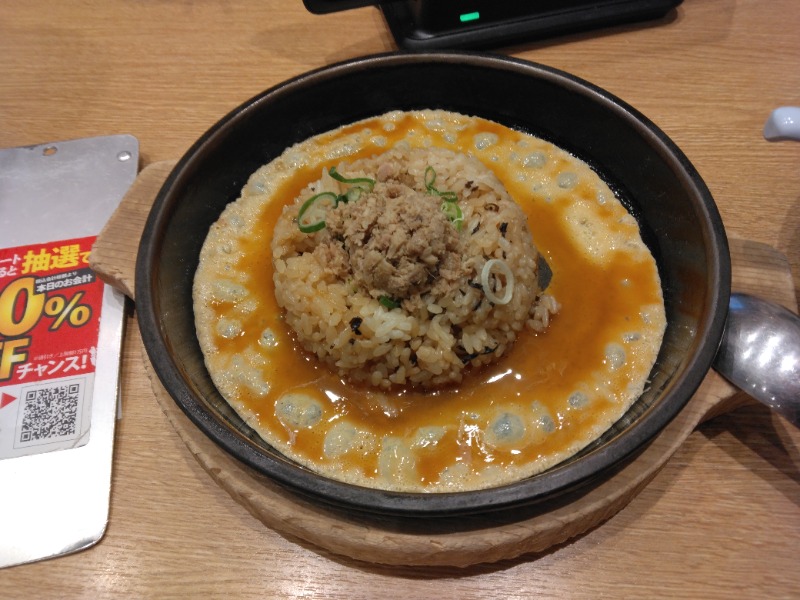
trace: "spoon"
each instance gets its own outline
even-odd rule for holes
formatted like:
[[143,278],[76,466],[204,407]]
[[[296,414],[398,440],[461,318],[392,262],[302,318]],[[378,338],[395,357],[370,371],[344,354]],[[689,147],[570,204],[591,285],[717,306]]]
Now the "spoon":
[[724,333],[714,363],[714,369],[738,387],[782,415],[794,425],[800,428],[800,317],[782,306],[746,294],[734,293],[730,299],[728,316]]
[[[800,427],[800,317],[777,305],[745,294],[731,294],[726,328],[714,364],[715,369],[738,387],[783,415],[796,426]],[[800,140],[800,107],[785,106],[774,109],[763,127],[763,136],[769,141]]]

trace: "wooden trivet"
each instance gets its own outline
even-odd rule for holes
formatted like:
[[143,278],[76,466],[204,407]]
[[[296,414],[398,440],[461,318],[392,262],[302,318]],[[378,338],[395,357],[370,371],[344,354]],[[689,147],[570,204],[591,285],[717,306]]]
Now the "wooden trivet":
[[[529,552],[540,552],[575,537],[602,523],[624,507],[649,482],[700,422],[753,400],[737,390],[712,371],[686,407],[639,456],[590,490],[507,514],[419,520],[354,515],[316,503],[287,490],[234,459],[210,440],[186,417],[156,377],[142,347],[143,358],[157,401],[186,446],[213,479],[264,524],[288,537],[299,538],[334,553],[369,562],[399,565],[464,566],[513,558]],[[145,167],[96,242],[90,260],[101,278],[133,298],[135,261],[140,237],[153,200],[175,162],[161,162]],[[795,311],[797,307],[792,278],[787,259],[769,246],[751,241],[730,239],[734,289],[773,300]]]

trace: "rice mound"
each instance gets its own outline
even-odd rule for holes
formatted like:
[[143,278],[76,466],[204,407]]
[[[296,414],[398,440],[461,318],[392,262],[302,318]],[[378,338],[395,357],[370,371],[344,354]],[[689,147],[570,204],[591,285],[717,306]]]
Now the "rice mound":
[[[271,244],[276,298],[300,344],[349,380],[387,389],[397,385],[430,388],[460,381],[466,369],[488,364],[506,354],[523,328],[543,331],[559,306],[553,298],[539,290],[538,255],[524,214],[498,179],[479,159],[441,148],[412,148],[403,143],[382,154],[337,165],[336,170],[347,179],[368,178],[375,181],[373,189],[360,191],[356,199],[331,204],[324,214],[324,228],[306,234],[297,226],[299,209],[310,197],[326,191],[338,196],[353,188],[324,170],[320,179],[309,184],[282,213],[275,226]],[[457,194],[458,217],[446,212],[445,192]]]

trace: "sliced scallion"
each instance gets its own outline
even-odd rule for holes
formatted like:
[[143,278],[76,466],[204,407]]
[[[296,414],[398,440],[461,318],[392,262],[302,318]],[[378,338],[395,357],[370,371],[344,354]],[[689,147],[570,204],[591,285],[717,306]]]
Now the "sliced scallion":
[[436,178],[436,173],[434,168],[428,165],[424,173],[424,183],[427,191],[432,193],[436,192],[434,186]]
[[302,233],[311,233],[321,230],[326,226],[325,217],[327,210],[336,206],[341,202],[347,203],[358,200],[363,193],[372,191],[376,182],[372,179],[367,177],[353,178],[346,178],[337,171],[336,166],[331,166],[328,172],[333,179],[351,186],[343,193],[338,195],[332,192],[322,192],[311,197],[302,204],[298,213],[298,227]]
[[335,166],[329,168],[329,175],[334,179],[342,183],[359,187],[368,191],[372,191],[375,184],[375,180],[366,177],[352,178],[346,178],[338,172]]
[[312,233],[321,230],[326,226],[325,218],[328,209],[334,207],[337,203],[337,195],[331,192],[322,192],[311,197],[302,204],[299,210],[297,220],[300,231],[304,233]]
[[378,299],[380,304],[390,310],[396,308],[400,307],[400,301],[391,297],[387,295],[381,295]]
[[[514,290],[514,275],[510,268],[503,260],[497,259],[490,259],[485,264],[481,273],[481,286],[487,299],[494,304],[501,305],[505,305],[512,299]],[[498,297],[497,293],[498,289],[502,289],[503,295]]]
[[352,187],[343,194],[337,197],[337,202],[344,202],[346,203],[351,201],[356,202],[363,192],[366,191],[362,188],[357,186]]
[[441,209],[450,221],[455,225],[457,229],[461,228],[463,221],[463,214],[460,208],[457,204],[458,200],[458,196],[456,192],[452,191],[440,191],[435,187],[436,173],[434,167],[428,166],[424,173],[424,182],[427,192],[439,196],[443,201],[441,205]]
[[443,201],[440,207],[445,216],[450,220],[457,229],[460,229],[463,223],[463,213],[457,203],[448,201]]
[[428,193],[437,195],[447,202],[458,202],[458,197],[455,191],[440,191],[434,186],[436,179],[436,173],[434,168],[430,166],[427,166],[424,175],[424,183]]

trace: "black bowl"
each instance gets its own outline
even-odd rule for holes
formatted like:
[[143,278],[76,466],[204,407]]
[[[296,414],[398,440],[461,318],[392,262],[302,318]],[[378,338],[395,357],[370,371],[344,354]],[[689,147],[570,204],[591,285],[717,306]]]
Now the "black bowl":
[[[504,57],[470,53],[392,53],[347,61],[300,76],[264,92],[225,116],[194,144],[174,168],[157,197],[141,240],[136,270],[137,311],[145,347],[163,385],[195,425],[230,454],[279,483],[318,501],[368,513],[414,516],[456,515],[519,507],[546,500],[599,480],[639,451],[675,417],[696,390],[709,370],[724,328],[730,291],[730,259],[721,219],[702,179],[678,147],[648,119],[614,96],[578,78],[547,67]],[[258,437],[227,405],[209,378],[195,333],[191,289],[199,252],[207,232],[228,202],[235,200],[250,174],[290,145],[338,126],[396,109],[438,108],[484,117],[546,138],[591,164],[612,187],[639,222],[644,239],[655,256],[662,280],[668,323],[664,341],[646,392],[613,428],[577,456],[541,474],[508,485],[480,491],[434,494],[394,493],[363,488],[321,477],[289,460]]]

